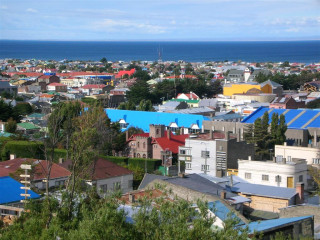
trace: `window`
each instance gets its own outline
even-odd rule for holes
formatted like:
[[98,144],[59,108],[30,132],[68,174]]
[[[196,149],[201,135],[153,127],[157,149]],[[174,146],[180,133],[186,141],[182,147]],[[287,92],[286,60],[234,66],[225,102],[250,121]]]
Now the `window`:
[[251,173],[245,173],[245,179],[251,179]]
[[113,185],[113,190],[116,191],[121,189],[121,182],[114,182]]
[[65,184],[65,180],[58,180],[60,181],[55,181],[55,186],[57,187],[61,186]]
[[140,142],[137,142],[137,146],[139,149],[140,145]]
[[201,171],[209,171],[209,165],[201,165]]
[[269,175],[262,175],[262,180],[265,181],[269,181]]
[[143,158],[146,158],[146,154],[143,154]]
[[146,145],[145,141],[144,143],[143,141],[143,147],[145,150]]
[[208,151],[201,151],[201,157],[204,158],[209,158],[210,156],[210,152]]
[[320,164],[320,159],[318,158],[313,158],[313,164]]
[[291,156],[287,156],[287,161],[289,162],[293,161],[292,160]]
[[186,150],[182,150],[181,148],[180,153],[181,154],[186,154]]
[[100,191],[104,193],[106,193],[108,189],[107,186],[107,184],[103,184],[105,185],[100,185]]
[[187,170],[191,170],[192,165],[190,164],[192,163],[186,163],[186,168]]
[[280,184],[281,180],[281,176],[277,175],[275,178],[275,182],[279,182]]
[[219,146],[219,151],[223,151],[223,147],[221,146]]
[[303,182],[303,175],[300,175],[299,178],[299,182]]

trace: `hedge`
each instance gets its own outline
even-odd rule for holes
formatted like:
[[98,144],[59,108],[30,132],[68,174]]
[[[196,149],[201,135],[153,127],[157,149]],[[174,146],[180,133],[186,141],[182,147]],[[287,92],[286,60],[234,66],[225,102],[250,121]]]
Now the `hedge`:
[[147,172],[149,173],[153,173],[156,169],[157,170],[160,165],[161,167],[162,162],[161,160],[155,159],[137,158],[129,158],[128,160],[128,164],[130,164],[141,167],[143,169],[147,168]]
[[[44,147],[42,142],[24,141],[7,141],[2,148],[1,153],[1,157],[2,161],[8,160],[10,156],[10,154],[14,154],[17,156],[15,157],[24,158],[45,159],[44,153],[43,151]],[[56,162],[57,162],[59,158],[66,158],[66,150],[64,149],[55,149],[54,152],[55,152],[55,156],[54,157]]]
[[159,166],[161,166],[162,162],[161,160],[155,159],[135,158],[120,157],[110,156],[106,156],[100,155],[100,158],[107,160],[120,165],[124,165],[122,164],[128,165],[130,164],[134,166],[137,166],[145,170],[146,167],[148,173],[153,173],[154,171],[158,169]]
[[17,158],[18,157],[23,158],[32,158],[43,159],[43,153],[41,150],[43,147],[43,143],[39,142],[23,141],[8,141],[3,147],[1,153],[1,157],[3,161],[8,160],[10,155],[11,154],[15,154]]

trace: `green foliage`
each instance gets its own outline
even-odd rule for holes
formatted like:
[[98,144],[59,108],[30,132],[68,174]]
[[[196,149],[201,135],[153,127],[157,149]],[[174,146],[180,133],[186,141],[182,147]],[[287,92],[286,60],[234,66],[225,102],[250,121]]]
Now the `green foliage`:
[[122,164],[127,165],[128,163],[128,159],[127,157],[123,157],[109,156],[100,155],[99,157],[101,157],[103,159],[110,161],[119,165],[124,165]]
[[320,108],[320,99],[316,99],[312,101],[311,101],[306,104],[306,108],[314,109],[319,108]]
[[105,63],[107,62],[107,60],[104,56],[100,61],[100,62]]
[[149,84],[146,81],[142,80],[137,80],[130,88],[126,95],[127,95],[127,99],[133,103],[133,104],[138,105],[142,100],[146,100],[151,99],[151,96]]
[[96,105],[98,101],[96,99],[87,97],[85,97],[81,99],[81,101],[91,106],[95,105],[95,103]]
[[123,110],[136,110],[136,106],[133,102],[129,101],[121,103],[118,107],[118,109]]
[[137,109],[139,111],[154,111],[154,109],[150,100],[141,100],[139,105]]
[[8,160],[10,154],[16,154],[17,157],[24,158],[35,158],[42,159],[43,155],[43,153],[40,149],[44,147],[42,142],[22,141],[8,141],[3,147],[1,153],[2,160]]
[[17,128],[17,122],[11,118],[9,118],[7,124],[5,126],[5,131],[9,133],[15,133]]
[[154,172],[160,165],[161,167],[162,162],[161,160],[155,159],[137,158],[129,158],[128,161],[128,165],[137,166],[143,169],[147,169],[147,172],[150,173]]

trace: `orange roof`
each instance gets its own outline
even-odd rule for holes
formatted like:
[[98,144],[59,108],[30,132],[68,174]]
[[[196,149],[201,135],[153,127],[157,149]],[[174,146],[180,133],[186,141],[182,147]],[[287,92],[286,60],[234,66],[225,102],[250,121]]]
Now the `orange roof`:
[[39,96],[42,98],[51,98],[55,96],[51,94],[50,94],[43,94]]

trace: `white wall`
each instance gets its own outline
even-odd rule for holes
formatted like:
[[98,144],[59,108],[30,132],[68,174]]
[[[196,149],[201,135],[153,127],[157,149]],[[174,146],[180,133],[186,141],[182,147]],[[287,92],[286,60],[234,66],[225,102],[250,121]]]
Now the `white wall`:
[[[32,181],[32,185],[36,187],[36,188],[40,190],[44,190],[46,187],[46,183],[41,180],[36,180],[38,181]],[[58,178],[50,179],[49,182],[49,188],[54,187],[56,187],[56,182],[61,181],[67,181],[68,177],[61,177],[63,178]]]
[[106,194],[101,192],[101,185],[106,185],[107,183],[107,193],[109,193],[114,192],[113,185],[114,187],[114,183],[119,182],[121,183],[121,191],[123,194],[133,190],[132,184],[133,180],[133,174],[128,174],[130,175],[125,175],[116,177],[98,180],[96,182],[96,187],[99,194]]
[[291,158],[297,158],[306,159],[308,165],[313,164],[313,158],[317,158],[320,159],[320,149],[318,148],[304,147],[288,146],[280,145],[276,145],[275,148],[275,156],[280,155],[284,156],[283,157],[288,159],[288,156],[291,156]]
[[[307,187],[307,163],[291,164],[287,164],[275,163],[271,161],[266,162],[264,161],[257,161],[239,160],[238,163],[239,166],[238,171],[238,176],[242,178],[251,183],[266,185],[273,186],[279,186],[275,179],[277,175],[281,176],[281,181],[279,185],[281,187],[287,187],[287,177],[293,177],[294,181],[294,188],[299,181],[299,176],[302,175],[303,177],[303,182],[306,189]],[[269,175],[269,181],[262,180],[262,175]],[[251,179],[245,178],[245,173],[251,173]]]
[[186,168],[185,173],[203,173],[205,172],[201,170],[201,165],[205,165],[205,158],[201,157],[201,152],[206,150],[209,151],[209,156],[207,159],[207,165],[209,165],[209,169],[207,172],[207,174],[212,176],[216,176],[216,141],[212,140],[202,140],[186,139],[185,146],[187,147],[191,147],[191,152],[192,158],[191,165],[191,169]]

